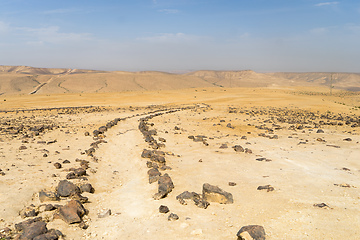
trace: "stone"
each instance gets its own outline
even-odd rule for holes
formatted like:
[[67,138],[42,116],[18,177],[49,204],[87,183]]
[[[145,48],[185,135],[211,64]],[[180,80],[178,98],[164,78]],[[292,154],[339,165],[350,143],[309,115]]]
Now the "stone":
[[203,184],[203,199],[206,201],[213,202],[217,202],[221,204],[232,204],[233,202],[233,198],[232,194],[225,191],[221,189],[217,186],[214,186],[207,183]]
[[171,221],[175,221],[179,219],[178,215],[173,213],[170,213],[169,217],[168,215],[168,220]]
[[98,214],[98,218],[103,218],[107,217],[111,215],[111,209],[105,209]]
[[235,186],[238,185],[234,182],[229,182],[228,185],[231,186]]
[[46,191],[40,191],[39,194],[39,198],[40,202],[51,201],[58,201],[59,199],[59,197],[57,193],[56,192]]
[[185,200],[192,200],[194,201],[195,199],[199,199],[201,198],[200,195],[194,192],[184,191],[184,192],[180,194],[175,198],[181,203],[179,204],[186,205],[187,205],[187,201]]
[[70,224],[75,223],[79,223],[83,220],[81,218],[86,214],[86,210],[82,204],[79,201],[71,200],[64,206],[60,207],[59,212],[60,217],[67,223]]
[[53,230],[53,229],[44,234],[38,236],[33,239],[34,240],[55,240],[59,239],[59,237],[56,231],[57,230]]
[[73,194],[80,193],[80,189],[77,186],[70,182],[66,180],[61,180],[58,185],[57,189],[57,193],[62,197],[67,197]]
[[87,183],[82,185],[81,184],[80,189],[81,193],[85,192],[94,193],[95,191],[95,190],[90,183]]
[[59,163],[57,162],[55,163],[54,164],[54,165],[56,169],[59,169],[63,166]]
[[325,132],[321,129],[318,129],[316,133],[323,133]]
[[[246,240],[250,239],[257,240],[265,240],[265,231],[263,227],[259,225],[247,225],[249,226],[244,226],[239,230],[237,234],[238,240]],[[251,238],[248,238],[249,234]],[[245,233],[246,231],[247,233],[247,234]]]
[[170,177],[166,172],[162,177],[161,175],[158,181],[158,193],[155,194],[153,198],[156,200],[158,200],[165,197],[171,192],[174,187],[174,185]]
[[35,218],[29,219],[19,223],[15,224],[15,230],[18,231],[22,231],[30,225],[35,222],[43,221],[41,217],[37,217]]
[[38,208],[33,205],[29,205],[31,206],[26,207],[19,212],[19,215],[23,218],[30,217],[34,217],[38,215],[39,213],[39,212]]
[[159,212],[162,213],[168,213],[169,212],[169,208],[167,206],[163,205],[162,204],[159,208]]
[[347,138],[343,139],[343,141],[352,141],[352,139],[350,138]]
[[224,149],[228,148],[227,144],[223,144],[218,148],[223,149]]
[[41,221],[36,221],[38,222],[34,222],[27,226],[23,230],[23,232],[20,237],[20,240],[32,240],[36,237],[40,235],[44,234],[48,231],[46,225],[47,225],[45,222]]
[[152,169],[148,170],[149,182],[150,184],[159,180],[161,175],[161,174],[157,168],[150,168]]
[[267,190],[267,192],[272,191],[274,191],[274,187],[273,187],[270,185],[266,185],[262,186],[258,186],[257,190]]
[[244,152],[245,151],[243,147],[239,145],[236,145],[231,148],[233,148],[235,152]]
[[23,150],[27,149],[27,147],[23,145],[19,147],[19,150]]

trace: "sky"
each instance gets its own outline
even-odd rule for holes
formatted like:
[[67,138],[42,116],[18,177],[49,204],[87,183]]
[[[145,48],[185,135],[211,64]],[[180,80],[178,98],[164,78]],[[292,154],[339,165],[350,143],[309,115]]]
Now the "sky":
[[252,70],[258,72],[360,72],[360,0],[350,0],[325,1],[317,0],[70,0],[0,0],[0,65],[21,65],[39,67],[131,71],[143,71],[147,70],[166,71],[224,70]]

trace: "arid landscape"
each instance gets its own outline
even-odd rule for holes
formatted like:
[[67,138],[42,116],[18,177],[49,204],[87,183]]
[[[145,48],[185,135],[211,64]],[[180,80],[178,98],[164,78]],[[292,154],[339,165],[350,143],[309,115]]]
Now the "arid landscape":
[[201,71],[178,74],[159,72],[111,72],[87,70],[0,66],[0,239],[247,239],[359,239],[360,233],[360,143],[360,91],[360,73],[258,73],[251,71]]

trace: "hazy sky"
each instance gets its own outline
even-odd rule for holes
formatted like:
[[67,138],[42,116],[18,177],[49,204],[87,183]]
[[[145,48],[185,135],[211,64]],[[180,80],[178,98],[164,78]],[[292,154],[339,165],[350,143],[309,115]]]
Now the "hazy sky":
[[0,0],[0,65],[24,65],[38,67],[55,67],[134,71],[141,70],[159,70],[163,71],[182,70],[240,70],[249,69],[259,72],[284,71],[329,71],[360,72],[360,0],[323,1],[319,0],[70,0]]

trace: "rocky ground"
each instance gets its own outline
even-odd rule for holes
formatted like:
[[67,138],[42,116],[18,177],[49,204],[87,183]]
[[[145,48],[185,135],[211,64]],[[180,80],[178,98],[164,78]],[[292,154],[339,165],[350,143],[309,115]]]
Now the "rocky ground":
[[132,102],[132,106],[104,107],[57,107],[42,109],[11,109],[0,113],[0,239],[216,239],[357,239],[360,234],[359,189],[360,164],[359,160],[360,116],[340,105],[330,111],[307,95],[299,99],[298,95],[288,94],[274,102],[274,96],[252,95],[253,100],[228,95],[202,95],[196,91],[197,101],[158,105],[146,104],[144,99]]

